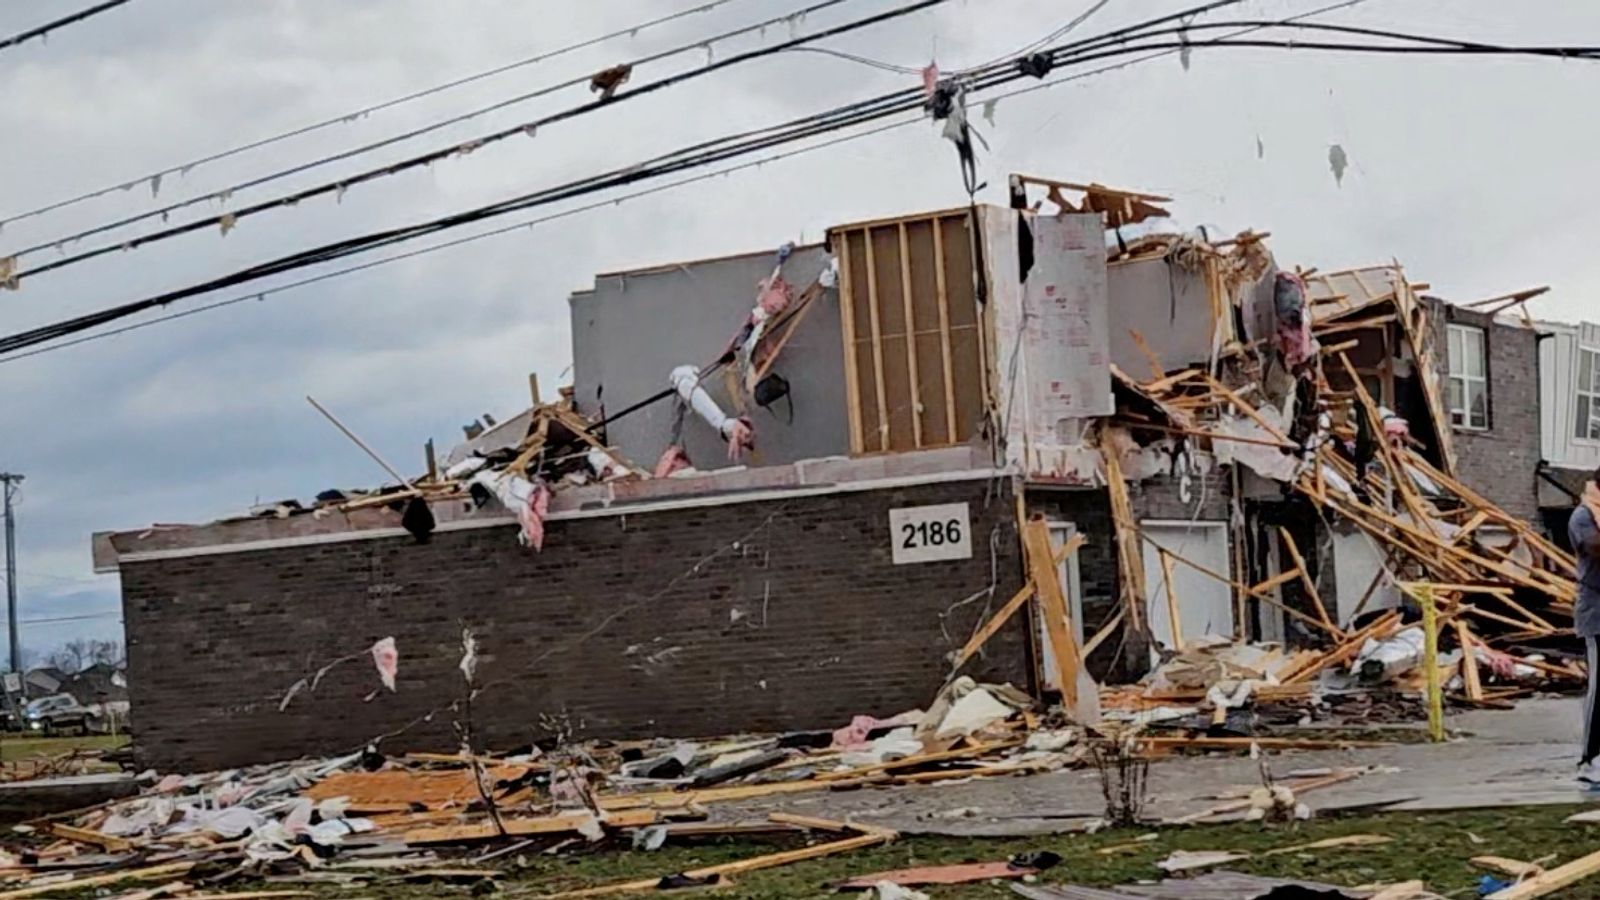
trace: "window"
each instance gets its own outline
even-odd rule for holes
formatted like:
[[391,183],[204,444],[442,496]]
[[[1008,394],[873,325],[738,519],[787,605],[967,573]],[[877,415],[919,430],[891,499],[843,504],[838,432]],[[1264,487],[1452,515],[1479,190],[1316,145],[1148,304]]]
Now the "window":
[[1576,383],[1576,413],[1574,423],[1574,437],[1583,440],[1600,440],[1600,349],[1579,348],[1578,379]]
[[1448,388],[1451,425],[1463,428],[1481,430],[1489,428],[1489,403],[1486,361],[1486,338],[1483,328],[1452,324],[1448,328],[1449,383]]

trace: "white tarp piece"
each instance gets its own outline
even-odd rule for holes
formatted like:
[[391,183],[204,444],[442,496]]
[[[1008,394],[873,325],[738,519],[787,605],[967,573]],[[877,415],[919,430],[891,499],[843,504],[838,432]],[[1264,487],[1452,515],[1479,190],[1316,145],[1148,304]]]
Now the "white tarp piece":
[[[1098,455],[1081,444],[1083,420],[1114,412],[1110,373],[1108,293],[1103,226],[1097,213],[1041,216],[1009,210],[984,210],[985,253],[990,269],[998,353],[996,364],[1001,380],[1000,405],[1005,424],[1007,460],[1027,474],[1088,483],[1093,478]],[[1017,215],[1026,215],[1033,234],[1033,264],[1024,281],[1017,258]]]

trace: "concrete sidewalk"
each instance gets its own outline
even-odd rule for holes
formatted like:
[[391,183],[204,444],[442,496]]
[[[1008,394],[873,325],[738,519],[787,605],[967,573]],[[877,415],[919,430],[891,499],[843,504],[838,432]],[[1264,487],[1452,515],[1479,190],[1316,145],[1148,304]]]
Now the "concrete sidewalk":
[[[1351,766],[1394,767],[1399,772],[1381,772],[1305,794],[1304,800],[1315,810],[1331,811],[1381,803],[1396,811],[1600,802],[1600,793],[1586,792],[1574,779],[1583,715],[1578,697],[1522,700],[1514,711],[1476,711],[1449,719],[1448,726],[1463,736],[1443,744],[1399,744],[1339,751],[1293,751],[1273,754],[1267,762],[1277,778],[1299,769]],[[979,836],[1031,835],[1077,830],[1086,818],[1100,815],[1104,807],[1099,776],[1094,770],[1077,769],[1028,777],[975,779],[967,782],[777,797],[718,807],[717,818],[737,818],[781,810],[836,819],[852,818],[909,833]],[[1258,763],[1241,754],[1167,759],[1153,764],[1149,771],[1149,816],[1172,818],[1215,807],[1219,801],[1208,798],[1233,786],[1259,786]]]

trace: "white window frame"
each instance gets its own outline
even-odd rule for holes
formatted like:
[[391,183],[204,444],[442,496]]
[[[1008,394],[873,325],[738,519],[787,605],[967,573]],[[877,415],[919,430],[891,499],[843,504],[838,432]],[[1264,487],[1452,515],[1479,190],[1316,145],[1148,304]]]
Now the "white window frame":
[[[1586,346],[1579,344],[1575,361],[1573,410],[1574,416],[1574,428],[1571,436],[1573,441],[1591,445],[1600,444],[1600,439],[1594,436],[1600,424],[1600,347]],[[1580,383],[1585,357],[1590,357],[1590,385],[1584,385]],[[1580,421],[1578,414],[1581,404],[1586,398],[1588,402],[1588,418]]]
[[[1451,388],[1458,382],[1461,386],[1462,406],[1450,403],[1449,414],[1453,428],[1470,431],[1488,431],[1492,420],[1492,399],[1490,395],[1488,375],[1488,330],[1478,326],[1450,323],[1447,327],[1448,382]],[[1466,341],[1475,340],[1480,350],[1481,374],[1470,374],[1466,371],[1465,358]],[[1471,421],[1474,391],[1482,392],[1484,399],[1483,421],[1480,425]],[[1457,347],[1461,352],[1453,352]]]

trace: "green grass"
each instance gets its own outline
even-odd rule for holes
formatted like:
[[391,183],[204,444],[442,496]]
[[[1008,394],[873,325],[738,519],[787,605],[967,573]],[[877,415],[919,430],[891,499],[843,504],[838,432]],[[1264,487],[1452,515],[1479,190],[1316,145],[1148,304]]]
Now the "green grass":
[[[1069,882],[1102,887],[1161,876],[1154,863],[1175,849],[1247,851],[1257,856],[1228,868],[1269,876],[1310,879],[1349,886],[1421,878],[1440,894],[1473,897],[1480,873],[1467,862],[1472,856],[1495,855],[1530,861],[1553,854],[1559,863],[1600,849],[1600,826],[1563,823],[1576,807],[1527,807],[1474,812],[1389,814],[1311,821],[1294,828],[1239,825],[1159,829],[1160,837],[1131,852],[1102,856],[1096,849],[1126,842],[1148,830],[1107,831],[1098,834],[1009,839],[904,838],[889,845],[739,876],[732,888],[712,895],[754,900],[780,900],[829,896],[829,882],[887,869],[1005,859],[1024,850],[1049,849],[1063,856],[1063,863],[1042,875],[1042,882]],[[653,854],[613,848],[549,856],[534,851],[522,857],[504,857],[487,864],[507,873],[502,889],[532,895],[661,875],[797,847],[795,842],[745,840],[665,848]],[[467,886],[377,884],[354,888],[307,887],[323,897],[378,896],[400,900],[467,895]],[[1391,844],[1260,856],[1265,850],[1351,834],[1378,834],[1394,838]],[[1015,897],[1006,885],[983,884],[923,889],[937,900]],[[1600,900],[1600,876],[1552,895],[1571,900]]]
[[127,742],[126,736],[95,735],[54,737],[40,737],[6,734],[0,735],[0,762],[14,762],[23,760],[61,756],[77,750],[111,750],[124,746]]

